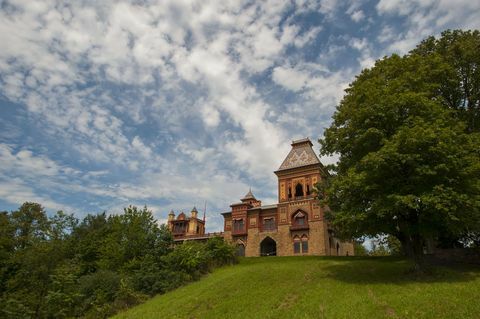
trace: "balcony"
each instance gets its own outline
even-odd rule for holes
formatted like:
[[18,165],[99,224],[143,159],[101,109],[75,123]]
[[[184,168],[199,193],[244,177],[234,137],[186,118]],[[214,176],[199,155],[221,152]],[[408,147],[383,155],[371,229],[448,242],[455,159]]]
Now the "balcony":
[[175,235],[179,235],[184,234],[188,231],[187,230],[186,228],[174,228],[172,232],[174,236]]
[[302,225],[296,224],[290,226],[290,231],[296,231],[305,230],[309,230],[309,226],[308,223]]
[[233,229],[231,235],[232,233],[232,237],[233,236],[247,235],[247,230],[246,228],[242,228],[240,229]]

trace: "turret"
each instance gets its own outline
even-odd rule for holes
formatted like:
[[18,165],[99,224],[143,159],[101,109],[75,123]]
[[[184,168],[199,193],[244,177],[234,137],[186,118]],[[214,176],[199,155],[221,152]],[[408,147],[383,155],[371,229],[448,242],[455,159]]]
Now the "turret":
[[248,192],[241,200],[242,203],[247,203],[253,207],[257,207],[261,206],[261,201],[257,200],[253,194],[250,187]]
[[197,218],[198,214],[198,212],[195,206],[194,206],[191,212],[191,218]]
[[168,215],[168,221],[173,221],[175,218],[175,214],[173,210],[172,209]]
[[172,209],[168,215],[168,222],[167,224],[170,231],[173,231],[173,222],[175,218],[175,214],[173,210]]

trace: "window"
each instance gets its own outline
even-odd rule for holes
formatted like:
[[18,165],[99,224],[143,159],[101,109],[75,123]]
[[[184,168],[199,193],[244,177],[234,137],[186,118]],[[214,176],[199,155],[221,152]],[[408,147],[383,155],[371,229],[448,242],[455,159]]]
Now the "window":
[[233,221],[233,227],[234,225],[233,230],[236,231],[240,231],[244,230],[244,223],[243,219],[237,219]]
[[306,194],[307,196],[310,195],[310,188],[308,184],[306,187]]
[[291,198],[292,196],[291,187],[289,187],[288,190],[288,198]]
[[303,253],[303,254],[308,253],[308,239],[307,235],[304,235],[300,238],[296,235],[293,240],[293,244],[294,254],[298,254]]
[[302,241],[302,246],[301,244],[302,248],[302,252],[304,253],[307,253],[308,251],[308,240],[306,241]]
[[306,225],[306,214],[302,213],[304,212],[299,211],[298,213],[294,215],[294,221],[293,219],[294,225],[298,226],[302,226]]
[[263,221],[263,230],[274,230],[276,229],[275,220],[272,216],[271,218],[265,218]]
[[301,251],[301,243],[299,238],[297,237],[299,236],[295,236],[294,239],[294,254],[299,254]]
[[186,224],[182,223],[178,223],[174,225],[173,232],[176,233],[184,233],[186,230]]
[[303,188],[303,187],[299,182],[295,187],[295,197],[299,197],[304,195]]
[[301,216],[301,217],[296,218],[296,221],[298,225],[305,225],[305,216]]
[[301,245],[302,253],[308,253],[308,237],[305,235],[303,235],[301,239]]

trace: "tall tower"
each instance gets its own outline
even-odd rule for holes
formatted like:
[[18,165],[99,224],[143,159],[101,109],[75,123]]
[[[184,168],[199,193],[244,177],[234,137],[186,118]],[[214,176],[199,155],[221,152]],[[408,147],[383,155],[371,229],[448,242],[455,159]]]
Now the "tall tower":
[[280,167],[275,173],[278,178],[278,191],[279,203],[302,199],[311,198],[313,194],[313,188],[316,183],[320,181],[323,170],[323,166],[312,148],[313,144],[308,138],[292,141],[292,148]]
[[324,172],[324,168],[314,151],[312,142],[308,138],[292,141],[292,148],[280,167],[275,173],[278,178],[278,216],[279,220],[278,227],[280,232],[289,234],[288,239],[293,241],[293,247],[292,254],[316,254],[325,255],[328,253],[326,243],[328,240],[328,227],[323,215],[323,210],[315,198],[314,187],[321,179]]

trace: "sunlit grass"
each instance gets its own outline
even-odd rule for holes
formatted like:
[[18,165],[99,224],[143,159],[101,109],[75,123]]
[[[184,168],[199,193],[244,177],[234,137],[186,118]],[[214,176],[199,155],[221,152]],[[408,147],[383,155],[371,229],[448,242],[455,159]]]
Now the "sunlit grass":
[[405,260],[396,258],[324,257],[267,257],[242,259],[238,265],[221,268],[199,281],[152,299],[144,304],[116,316],[116,318],[480,318],[480,269],[472,267],[460,269],[436,268],[432,274],[427,276],[417,276],[408,272],[411,265]]

